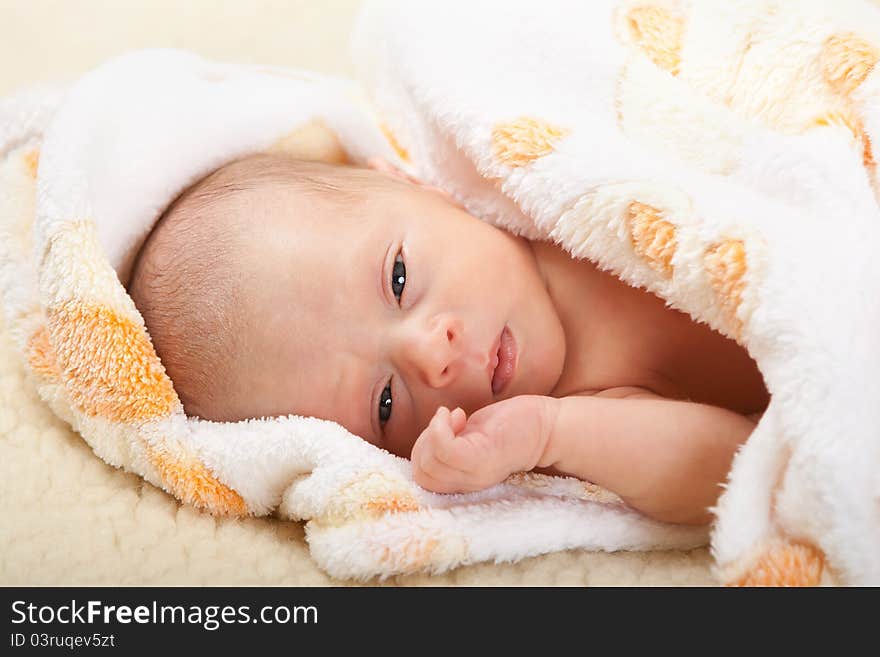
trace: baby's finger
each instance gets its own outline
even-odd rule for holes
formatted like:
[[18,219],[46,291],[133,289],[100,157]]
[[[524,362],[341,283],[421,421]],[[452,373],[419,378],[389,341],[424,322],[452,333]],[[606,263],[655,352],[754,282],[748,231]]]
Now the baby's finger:
[[458,407],[452,411],[450,418],[452,431],[457,435],[463,431],[467,424],[467,416],[464,410]]
[[454,436],[450,419],[450,413],[448,409],[443,407],[438,408],[428,425],[422,432],[415,443],[435,443],[445,440],[451,440]]
[[475,447],[473,441],[454,435],[451,430],[445,433],[436,433],[432,442],[432,451],[438,461],[464,473],[472,473],[478,471],[482,466],[480,453]]
[[447,466],[438,462],[429,453],[421,456],[420,463],[414,465],[413,476],[416,483],[427,490],[439,493],[451,493],[462,492],[462,487],[460,479],[460,475]]
[[451,415],[449,410],[446,406],[442,406],[437,409],[428,426],[431,427],[435,430],[442,430],[445,432],[451,432],[452,430]]
[[463,474],[438,460],[432,443],[426,442],[413,451],[412,455],[413,477],[417,484],[428,490],[440,493],[448,493],[461,492],[467,489]]

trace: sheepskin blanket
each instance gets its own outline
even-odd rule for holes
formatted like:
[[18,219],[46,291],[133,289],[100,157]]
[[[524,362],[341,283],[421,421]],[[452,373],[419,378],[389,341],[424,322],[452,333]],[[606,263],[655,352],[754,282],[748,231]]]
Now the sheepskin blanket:
[[221,164],[246,153],[277,149],[308,158],[356,163],[379,155],[449,190],[476,216],[532,238],[550,238],[739,341],[758,360],[773,402],[734,463],[711,539],[719,579],[728,583],[880,583],[877,470],[880,384],[868,374],[880,367],[878,265],[870,256],[880,232],[871,134],[880,119],[874,70],[880,47],[877,8],[860,2],[840,3],[828,15],[820,2],[654,2],[529,5],[487,3],[368,6],[357,29],[355,50],[367,96],[346,82],[291,71],[220,64],[176,51],[143,51],[111,61],[67,88],[39,89],[0,104],[0,276],[6,320],[43,398],[108,463],[132,471],[186,502],[218,514],[263,515],[304,520],[312,556],[332,576],[356,578],[445,568],[486,560],[503,561],[574,546],[609,550],[689,547],[706,541],[704,530],[652,522],[624,507],[614,495],[573,479],[520,474],[484,492],[452,496],[427,493],[412,482],[409,464],[322,420],[292,416],[218,424],[186,416],[124,286],[133,257],[161,212],[181,190]]

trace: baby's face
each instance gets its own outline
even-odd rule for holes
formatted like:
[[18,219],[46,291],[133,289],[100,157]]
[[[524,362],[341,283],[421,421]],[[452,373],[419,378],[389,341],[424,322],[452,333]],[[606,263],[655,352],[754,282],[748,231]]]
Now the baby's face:
[[[229,407],[230,414],[251,417],[295,414],[335,420],[351,432],[395,454],[408,457],[415,440],[439,406],[461,407],[469,413],[493,402],[521,394],[549,394],[561,375],[565,351],[562,328],[528,241],[481,222],[440,195],[374,172],[378,185],[361,207],[335,213],[328,204],[279,187],[256,192],[247,209],[260,221],[242,264],[244,329],[238,337],[246,355],[237,368],[239,386]],[[493,391],[496,357],[505,326],[515,341],[515,370],[503,389]]]

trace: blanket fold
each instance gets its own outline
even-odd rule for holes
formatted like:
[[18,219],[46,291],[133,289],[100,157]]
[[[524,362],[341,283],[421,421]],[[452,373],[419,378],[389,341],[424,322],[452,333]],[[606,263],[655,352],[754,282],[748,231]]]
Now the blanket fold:
[[220,424],[186,416],[124,285],[134,256],[163,210],[183,189],[217,167],[244,154],[278,149],[308,159],[359,164],[378,155],[452,193],[475,216],[527,237],[553,240],[577,257],[589,258],[630,284],[643,287],[745,346],[761,367],[773,401],[733,464],[710,540],[721,582],[746,584],[880,583],[880,384],[874,375],[880,368],[880,265],[873,256],[880,230],[872,136],[880,124],[880,11],[869,3],[852,0],[827,11],[820,2],[788,3],[654,0],[540,5],[512,1],[499,13],[494,2],[367,4],[356,28],[354,47],[361,84],[289,70],[211,62],[190,53],[158,49],[119,56],[67,87],[34,90],[0,102],[0,279],[5,317],[42,397],[107,463],[131,471],[188,503],[218,514],[269,514],[306,522],[307,540],[318,564],[336,577],[364,578],[423,570],[437,572],[469,562],[514,560],[552,550],[686,548],[706,543],[707,530],[653,522],[628,509],[613,494],[578,480],[523,473],[480,493],[444,497],[415,486],[409,463],[374,447],[331,422],[297,415]]

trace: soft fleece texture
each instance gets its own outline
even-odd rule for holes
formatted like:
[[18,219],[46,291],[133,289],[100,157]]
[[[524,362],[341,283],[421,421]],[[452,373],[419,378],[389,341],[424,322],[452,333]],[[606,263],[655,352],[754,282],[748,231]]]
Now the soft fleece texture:
[[[173,53],[144,53],[113,62],[80,81],[58,102],[51,94],[16,100],[4,108],[4,155],[5,215],[15,221],[3,260],[4,308],[44,399],[108,462],[136,472],[188,502],[222,514],[264,513],[275,506],[287,517],[305,518],[313,555],[330,573],[353,577],[447,567],[487,559],[511,559],[572,545],[613,548],[695,544],[697,532],[648,522],[601,492],[570,480],[521,476],[485,493],[457,498],[430,495],[412,485],[408,467],[327,423],[292,417],[221,426],[186,418],[144,334],[142,321],[121,287],[132,252],[163,206],[190,181],[237,154],[291,143],[317,121],[338,139],[352,162],[393,150],[420,174],[453,190],[478,216],[534,237],[548,236],[742,342],[758,360],[773,395],[771,406],[735,462],[712,542],[721,578],[730,583],[817,583],[827,572],[845,583],[874,583],[878,576],[877,477],[877,339],[861,327],[877,325],[878,307],[852,281],[880,281],[870,246],[878,240],[872,136],[875,118],[876,9],[856,1],[829,17],[818,2],[780,8],[765,2],[723,3],[623,3],[570,7],[507,7],[503,17],[479,2],[410,15],[399,7],[364,22],[361,57],[379,121],[353,92],[329,81],[278,81],[278,72],[222,67]],[[189,108],[234,98],[236,89],[273,107],[259,118],[234,102],[197,123],[165,101],[159,79]],[[35,261],[29,265],[25,248],[11,248],[33,213],[33,178],[36,182]],[[845,373],[855,387],[829,385]],[[443,53],[450,33],[462,46]],[[826,217],[840,218],[829,240]],[[179,145],[173,167],[160,169]]]
[[[56,417],[38,395],[0,314],[0,512],[4,519],[0,533],[0,583],[7,585],[135,584],[272,584],[315,585],[341,582],[328,578],[310,558],[301,525],[266,519],[237,520],[214,517],[181,503],[133,475],[120,472],[100,461],[77,433]],[[35,0],[8,15],[0,26],[0,53],[8,64],[0,78],[0,93],[6,94],[34,81],[76,75],[115,54],[136,47],[183,44],[206,55],[235,61],[292,66],[338,74],[352,73],[345,41],[357,3],[348,1],[316,6],[309,2],[248,2],[246,8],[237,0],[191,0],[183,11],[177,1],[109,5],[91,0],[62,5]],[[386,583],[434,585],[699,585],[712,583],[706,549],[690,551],[605,553],[577,550],[526,559],[514,564],[463,566],[443,575],[415,575],[390,578]],[[88,31],[87,42],[78,35]]]

